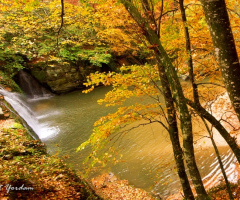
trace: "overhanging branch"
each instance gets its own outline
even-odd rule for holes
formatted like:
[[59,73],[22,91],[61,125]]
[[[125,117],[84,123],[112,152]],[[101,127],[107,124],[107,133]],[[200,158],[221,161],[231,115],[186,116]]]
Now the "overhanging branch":
[[57,33],[57,48],[59,45],[59,36],[62,28],[64,24],[64,13],[65,15],[64,10],[64,0],[61,0],[61,24],[59,29]]

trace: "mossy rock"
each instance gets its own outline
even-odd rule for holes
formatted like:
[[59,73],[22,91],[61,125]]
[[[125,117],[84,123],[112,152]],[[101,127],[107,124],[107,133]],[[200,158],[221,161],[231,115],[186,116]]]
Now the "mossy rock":
[[32,70],[32,72],[31,72],[34,77],[40,82],[42,83],[45,82],[46,78],[46,72],[44,71],[36,70]]
[[23,124],[18,123],[14,123],[12,127],[14,129],[22,129],[25,128],[21,125]]
[[0,85],[4,87],[4,88],[9,87],[7,88],[11,88],[11,90],[17,92],[22,93],[22,90],[20,88],[13,79],[13,78],[8,75],[2,71],[0,71]]

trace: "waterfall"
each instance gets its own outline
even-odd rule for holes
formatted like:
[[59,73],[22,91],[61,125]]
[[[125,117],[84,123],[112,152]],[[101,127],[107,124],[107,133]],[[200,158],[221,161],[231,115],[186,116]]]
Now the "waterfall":
[[52,93],[45,88],[33,77],[30,74],[23,70],[20,70],[18,74],[18,80],[20,88],[23,90],[28,97],[32,98],[47,97],[52,96]]
[[[49,127],[49,125],[47,124],[41,124],[39,121],[39,116],[36,115],[32,110],[31,106],[31,102],[40,101],[44,98],[33,99],[29,99],[25,96],[21,94],[12,92],[9,92],[1,88],[0,87],[0,92],[4,97],[4,98],[20,116],[37,135],[41,140],[50,136],[52,136],[58,132],[59,130],[56,128]],[[33,135],[32,136],[36,139]],[[33,96],[36,97],[36,96],[37,95]]]

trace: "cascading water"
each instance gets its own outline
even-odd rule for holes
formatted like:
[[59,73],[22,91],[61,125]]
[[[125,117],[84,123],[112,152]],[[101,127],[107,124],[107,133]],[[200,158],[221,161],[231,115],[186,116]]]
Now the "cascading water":
[[50,128],[45,124],[40,124],[38,119],[34,112],[30,109],[32,108],[28,106],[31,104],[28,102],[34,101],[34,99],[30,99],[26,98],[26,96],[16,93],[6,91],[2,89],[0,89],[0,94],[2,94],[7,102],[11,105],[14,109],[27,123],[38,136],[41,139],[45,137],[49,137],[49,136],[54,134],[57,132],[57,128]]
[[18,80],[20,88],[24,91],[26,95],[30,98],[48,97],[52,95],[52,93],[45,88],[33,77],[30,74],[23,70],[20,70],[18,73]]

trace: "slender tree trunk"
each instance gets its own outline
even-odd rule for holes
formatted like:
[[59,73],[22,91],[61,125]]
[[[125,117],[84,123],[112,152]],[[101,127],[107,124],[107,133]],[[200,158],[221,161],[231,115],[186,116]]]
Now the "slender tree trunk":
[[[165,61],[170,59],[167,57],[162,57],[162,55],[167,55],[165,51],[161,52],[161,53],[156,51],[156,55],[157,59],[160,63],[160,65],[167,66],[168,66],[166,70],[165,68],[166,76],[167,74],[169,84],[170,84],[174,99],[177,106],[180,117],[181,126],[183,138],[183,147],[185,159],[195,188],[199,198],[202,200],[209,199],[209,198],[204,188],[201,177],[196,164],[194,152],[193,141],[192,127],[191,116],[189,113],[188,109],[183,93],[182,89],[175,70],[170,64],[170,63]],[[151,38],[155,37],[151,34]]]
[[[184,6],[184,0],[179,1],[182,18],[182,20],[184,24],[184,28],[186,43],[186,51],[187,49],[189,55],[188,64],[190,78],[193,90],[193,94],[195,107],[200,108],[205,117],[207,117],[213,126],[217,127],[220,133],[225,139],[233,151],[236,157],[238,157],[238,161],[240,158],[240,150],[236,142],[221,124],[201,106],[199,99],[198,90],[197,85],[194,80],[193,66],[191,50],[191,43],[188,28],[186,25],[187,20],[185,11]],[[222,162],[218,149],[209,129],[202,114],[201,117],[206,127],[215,150],[219,163],[221,169],[225,180],[230,199],[233,199],[232,193],[230,187]],[[203,110],[203,108],[204,109],[204,113]]]
[[57,33],[57,49],[59,46],[59,36],[62,28],[64,24],[64,14],[65,16],[64,7],[64,0],[61,0],[61,24],[59,29]]
[[199,198],[202,200],[209,199],[209,198],[204,188],[201,177],[196,164],[193,145],[192,125],[191,120],[191,116],[189,113],[185,98],[175,69],[170,60],[159,39],[157,34],[149,25],[149,24],[141,15],[131,2],[126,0],[121,0],[122,3],[134,19],[139,25],[142,29],[144,35],[151,45],[155,52],[159,67],[164,66],[164,72],[159,71],[161,77],[161,73],[165,73],[172,92],[173,98],[177,106],[178,111],[180,116],[181,126],[183,137],[183,142],[184,154],[191,177]]
[[193,102],[187,99],[187,101],[188,105],[192,107],[198,114],[199,116],[203,117],[214,126],[225,140],[230,147],[233,152],[235,155],[239,163],[240,163],[240,149],[237,143],[235,138],[231,136],[228,132],[217,119],[213,116],[200,105]]
[[191,43],[189,31],[187,24],[187,20],[184,5],[184,0],[181,0],[179,1],[181,13],[183,25],[184,25],[184,31],[186,43],[186,50],[189,56],[188,61],[188,68],[190,79],[192,85],[193,91],[194,102],[200,104],[198,92],[197,84],[196,84],[194,79],[193,64],[191,48]]
[[[162,65],[158,65],[158,69],[162,87],[163,89],[163,94],[166,104],[168,120],[169,130],[170,139],[171,139],[174,156],[175,161],[176,163],[178,175],[181,183],[185,198],[188,200],[194,200],[194,196],[187,176],[184,163],[183,152],[180,143],[179,139],[179,135],[177,123],[176,110],[174,105],[174,101],[172,95],[172,94],[168,80],[165,71],[164,67]],[[146,0],[143,0],[144,7],[146,10],[146,13],[150,8]]]
[[174,158],[176,163],[178,175],[179,176],[182,187],[184,193],[185,199],[190,200],[194,200],[194,196],[191,189],[186,172],[184,164],[183,154],[179,139],[179,136],[177,124],[176,111],[170,88],[164,69],[160,64],[158,69],[160,76],[162,87],[164,92],[164,96],[166,104],[168,120],[169,128],[169,133],[172,144],[173,151],[174,155]]
[[204,118],[202,116],[202,121],[203,121],[207,130],[209,134],[209,136],[211,140],[213,146],[216,154],[217,156],[218,161],[223,175],[226,185],[230,200],[234,200],[231,190],[230,184],[227,178],[226,172],[223,165],[219,151],[213,137],[213,134],[209,128]]
[[[194,102],[199,105],[200,105],[199,97],[198,92],[197,84],[196,84],[194,79],[193,64],[191,49],[191,43],[189,31],[187,24],[187,19],[184,6],[184,0],[179,0],[180,9],[182,18],[182,20],[184,27],[184,32],[186,43],[186,50],[189,56],[188,61],[188,68],[190,79],[192,85],[193,93]],[[203,185],[200,187],[199,185],[199,190],[201,189],[202,191],[200,192],[204,192],[201,187],[203,187]],[[205,195],[204,198],[207,198]]]
[[225,0],[200,0],[203,6],[204,11],[206,19],[208,24],[212,39],[215,49],[215,53],[220,66],[224,82],[229,95],[231,101],[240,122],[240,68],[239,61],[234,40],[229,19],[226,7]]
[[[189,53],[188,68],[189,66],[189,73],[193,89],[194,103],[189,100],[187,100],[188,105],[195,109],[196,113],[197,111],[201,117],[203,117],[209,121],[218,131],[229,145],[236,157],[239,163],[240,163],[240,149],[236,142],[236,141],[227,131],[216,118],[206,111],[201,105],[199,99],[197,86],[194,80],[193,67],[191,52],[191,46],[189,33],[188,28],[189,27],[185,26],[185,34],[186,44],[186,48]],[[186,24],[187,20],[183,3],[184,0],[180,0],[180,8],[182,16],[182,21]]]
[[150,30],[146,28],[147,32],[146,37],[152,45],[156,46],[155,53],[156,57],[158,61],[160,66],[165,66],[165,71],[173,96],[175,102],[180,116],[181,127],[183,136],[183,147],[185,159],[195,188],[199,198],[202,200],[209,199],[204,187],[202,181],[199,171],[196,164],[194,152],[193,141],[192,127],[191,116],[188,109],[185,98],[183,94],[182,88],[177,75],[176,71],[169,58],[166,52],[162,46],[161,43],[157,37],[157,34]]

